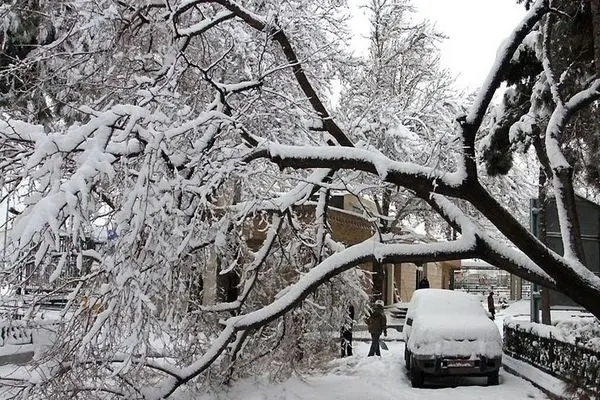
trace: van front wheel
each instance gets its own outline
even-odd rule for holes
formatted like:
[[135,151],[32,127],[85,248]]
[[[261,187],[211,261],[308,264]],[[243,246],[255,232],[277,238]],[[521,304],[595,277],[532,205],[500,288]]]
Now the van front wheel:
[[489,386],[494,386],[499,384],[499,371],[495,371],[495,372],[488,374],[488,379],[487,381]]
[[419,388],[423,387],[424,383],[424,372],[419,369],[416,365],[411,365],[411,383],[413,388]]

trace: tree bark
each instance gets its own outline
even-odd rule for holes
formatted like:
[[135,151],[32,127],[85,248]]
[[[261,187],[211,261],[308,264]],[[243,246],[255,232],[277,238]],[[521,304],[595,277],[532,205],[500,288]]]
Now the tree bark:
[[374,301],[379,300],[383,300],[383,293],[385,281],[384,276],[384,264],[381,262],[375,259],[372,264],[373,266],[373,278],[372,276],[373,285],[372,300]]
[[590,2],[592,17],[593,40],[594,46],[594,59],[597,77],[598,75],[600,78],[600,1],[596,0],[589,0]]

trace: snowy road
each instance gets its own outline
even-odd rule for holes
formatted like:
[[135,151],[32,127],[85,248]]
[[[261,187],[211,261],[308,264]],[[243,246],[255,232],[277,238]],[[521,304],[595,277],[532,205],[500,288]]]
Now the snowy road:
[[304,379],[292,378],[280,384],[269,384],[260,380],[247,381],[236,384],[226,393],[214,393],[198,398],[202,400],[366,400],[372,399],[383,400],[427,400],[434,399],[472,400],[509,399],[513,400],[528,399],[549,399],[546,395],[526,381],[502,370],[500,374],[500,386],[486,386],[486,378],[473,378],[459,377],[426,379],[426,387],[422,389],[413,389],[404,367],[403,355],[404,343],[389,343],[390,350],[383,353],[383,358],[372,357],[367,359],[368,343],[355,343],[357,356],[345,359],[332,361],[329,372]]

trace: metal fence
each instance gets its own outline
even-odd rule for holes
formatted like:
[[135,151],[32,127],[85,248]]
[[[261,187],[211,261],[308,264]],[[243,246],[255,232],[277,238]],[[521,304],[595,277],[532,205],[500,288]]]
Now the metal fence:
[[504,325],[504,352],[512,357],[526,362],[549,374],[566,382],[572,388],[582,390],[595,396],[600,396],[600,353],[584,347],[578,344],[567,343],[552,338],[540,337],[530,330]]

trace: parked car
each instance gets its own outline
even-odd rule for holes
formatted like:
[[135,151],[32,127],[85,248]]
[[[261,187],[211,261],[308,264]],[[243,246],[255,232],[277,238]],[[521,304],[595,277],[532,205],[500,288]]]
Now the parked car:
[[425,376],[466,375],[477,376],[487,376],[488,385],[497,385],[499,381],[499,372],[502,354],[502,340],[498,329],[477,297],[463,292],[439,289],[418,289],[414,294],[410,302],[403,331],[405,340],[405,358],[406,368],[411,372],[411,382],[413,387],[423,387]]

